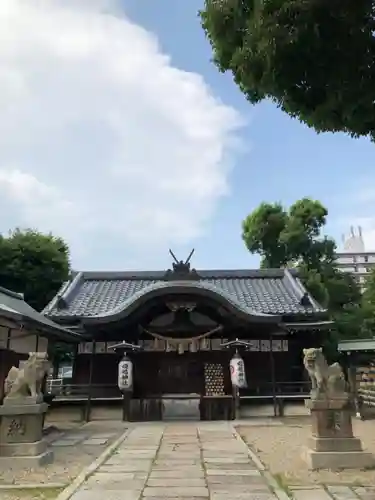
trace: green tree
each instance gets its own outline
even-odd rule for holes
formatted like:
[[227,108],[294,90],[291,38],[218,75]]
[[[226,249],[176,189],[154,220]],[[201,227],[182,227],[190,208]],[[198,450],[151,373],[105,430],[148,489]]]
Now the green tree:
[[363,294],[363,303],[362,303],[364,319],[362,331],[364,337],[375,337],[375,268],[369,274],[366,279],[365,286],[365,290]]
[[327,210],[319,201],[304,198],[293,204],[287,212],[280,203],[263,203],[245,218],[242,225],[242,237],[249,251],[261,255],[261,267],[282,267],[288,263],[292,265],[303,265],[307,270],[311,269],[320,270],[323,265],[330,264],[334,261],[335,244],[333,240],[321,236],[321,231],[326,222]]
[[[340,337],[349,337],[358,336],[364,320],[364,311],[362,307],[362,295],[358,284],[351,275],[340,272],[335,266],[335,241],[321,234],[326,222],[328,210],[318,201],[305,198],[293,204],[289,210],[285,210],[280,203],[270,204],[263,203],[244,219],[242,226],[242,237],[249,251],[261,255],[261,267],[277,267],[290,266],[299,268],[300,276],[306,287],[313,296],[327,308],[332,317],[336,322],[337,331]],[[375,309],[375,292],[374,294],[374,311]]]
[[67,244],[60,238],[50,234],[46,235],[30,229],[26,230],[17,229],[6,236],[0,236],[0,286],[23,294],[26,301],[37,310],[41,311],[55,295],[65,280],[69,279],[70,271],[69,250]]
[[248,249],[251,253],[259,254],[262,258],[261,266],[266,267],[277,268],[287,264],[289,257],[286,247],[281,241],[281,234],[284,230],[287,224],[288,216],[281,204],[277,203],[273,204],[263,203],[248,216],[243,223],[243,230],[242,237]]
[[373,34],[375,29],[374,0],[206,0],[204,8],[200,13],[202,24],[213,50],[213,61],[221,72],[231,71],[235,81],[248,100],[254,104],[269,98],[281,109],[317,131],[343,131],[353,136],[369,136],[375,140],[375,47]]

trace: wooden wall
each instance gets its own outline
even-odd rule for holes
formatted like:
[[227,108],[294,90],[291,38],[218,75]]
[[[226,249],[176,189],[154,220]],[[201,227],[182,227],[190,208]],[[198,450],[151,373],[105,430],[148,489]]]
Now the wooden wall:
[[[146,352],[136,353],[132,355],[134,370],[134,397],[157,396],[161,394],[188,393],[204,394],[205,390],[204,377],[204,363],[217,363],[223,365],[225,394],[231,394],[229,362],[233,353],[228,351],[202,351],[195,353],[186,353],[182,354],[161,352]],[[248,388],[243,391],[244,395],[272,393],[272,383],[271,352],[240,352],[245,364]],[[303,378],[302,358],[300,353],[291,346],[288,352],[274,352],[273,356],[275,379],[278,384],[289,382],[300,382]],[[121,356],[114,354],[95,354],[94,361],[92,385],[111,385],[115,388],[117,384],[117,374],[118,366]],[[78,354],[73,377],[73,384],[89,384],[91,354]]]

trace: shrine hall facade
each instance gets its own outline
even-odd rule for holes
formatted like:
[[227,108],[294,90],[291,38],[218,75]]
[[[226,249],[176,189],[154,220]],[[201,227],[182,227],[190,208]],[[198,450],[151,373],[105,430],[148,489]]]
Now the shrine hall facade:
[[89,400],[121,397],[117,388],[118,364],[122,356],[111,347],[123,341],[139,348],[129,355],[133,363],[134,383],[131,397],[135,400],[160,400],[164,397],[197,395],[202,398],[231,398],[232,392],[229,364],[235,350],[224,347],[234,340],[244,341],[243,347],[238,348],[245,365],[247,388],[241,390],[242,397],[263,396],[302,391],[306,381],[302,361],[302,348],[321,345],[323,336],[331,326],[327,313],[307,292],[294,270],[284,269],[237,270],[196,270],[191,268],[189,262],[175,262],[171,270],[151,272],[78,272],[64,286],[43,312],[48,318],[81,336],[74,360],[72,385],[89,387]]

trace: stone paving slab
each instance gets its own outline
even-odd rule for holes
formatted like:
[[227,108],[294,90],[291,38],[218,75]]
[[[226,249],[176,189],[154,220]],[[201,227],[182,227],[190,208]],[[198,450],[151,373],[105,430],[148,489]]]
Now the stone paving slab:
[[207,477],[212,476],[223,476],[228,478],[230,476],[261,476],[261,473],[257,470],[253,469],[241,470],[235,470],[237,469],[232,470],[210,469],[206,469],[206,475]]
[[127,491],[121,492],[121,497],[118,491],[111,491],[107,490],[104,495],[102,490],[92,491],[94,490],[80,490],[74,494],[70,499],[71,500],[132,500],[139,500],[141,494],[137,491],[133,492],[131,491]]
[[[181,497],[169,497],[168,500],[207,500],[207,496],[201,497],[200,497],[182,496],[184,497],[179,496]],[[165,499],[164,495],[163,497],[148,497],[152,500],[165,500]],[[228,500],[227,498],[226,500]]]
[[82,442],[82,445],[93,446],[102,446],[108,443],[108,439],[104,438],[98,438],[97,437],[93,438],[87,439]]
[[206,482],[204,478],[183,478],[148,478],[146,485],[149,487],[182,487],[186,488],[195,487],[206,487]]
[[230,495],[234,494],[255,492],[260,493],[271,493],[271,492],[267,484],[262,484],[253,484],[250,489],[249,485],[221,484],[208,485],[210,494],[218,493]]
[[332,500],[332,496],[327,493],[323,488],[314,488],[310,489],[292,489],[293,496],[295,500]]
[[152,468],[152,470],[170,470],[172,466],[174,470],[178,470],[183,471],[186,473],[184,474],[189,474],[192,472],[199,470],[203,470],[203,466],[200,464],[187,464],[189,465],[179,464],[175,462],[171,464],[157,464],[155,463]]
[[363,488],[365,487],[354,487],[353,489],[356,494],[363,500],[375,500],[375,488],[369,487]]
[[124,491],[138,491],[140,495],[143,489],[145,481],[143,480],[122,480],[120,481],[114,481],[108,484],[91,482],[87,482],[82,485],[82,490],[98,491],[102,489],[102,492],[111,491],[123,492]]
[[167,486],[163,487],[146,487],[143,492],[143,497],[160,497],[164,498],[177,497],[185,497],[188,495],[193,498],[209,498],[209,491],[207,487],[176,487]]
[[119,480],[120,478],[123,480],[134,480],[141,479],[146,481],[148,474],[147,472],[142,473],[140,472],[133,472],[109,473],[100,471],[95,473],[87,479],[87,482],[93,482],[93,481],[97,482],[110,484],[111,482]]
[[95,435],[96,438],[106,439],[110,439],[116,436],[116,434],[114,433],[108,433],[105,432],[96,434]]
[[67,446],[75,446],[83,441],[84,438],[74,439],[66,439],[62,438],[52,442],[52,446],[56,446],[60,447]]
[[235,463],[215,463],[209,462],[211,463],[206,464],[206,468],[213,470],[235,471],[242,470],[240,471],[247,470],[256,470],[256,468],[255,464],[249,461],[250,462],[239,463],[241,464]]
[[270,493],[248,492],[244,493],[211,493],[210,500],[275,500],[276,498],[274,494]]
[[242,458],[238,457],[234,458],[228,457],[213,458],[213,457],[209,458],[205,457],[204,458],[205,463],[210,464],[233,464],[231,465],[239,464],[243,464],[250,463],[250,459],[247,457],[243,456]]
[[346,486],[328,486],[327,489],[329,494],[331,494],[334,499],[338,498],[340,500],[358,500],[358,497],[350,487]]
[[291,491],[295,500],[368,500],[375,500],[375,490],[370,487],[353,487],[342,485],[333,485],[324,487],[316,485],[318,486],[294,486],[290,487],[290,491]]
[[[187,478],[186,471],[182,470],[174,470],[176,469],[170,470],[158,470],[152,469],[149,477],[152,478]],[[193,471],[189,471],[189,478],[202,478],[205,476],[203,468],[202,469],[198,469]]]
[[207,481],[209,485],[219,485],[223,484],[228,485],[238,485],[236,486],[248,485],[248,488],[251,489],[250,485],[255,485],[260,483],[264,485],[264,479],[260,474],[258,475],[254,475],[246,476],[242,475],[238,476],[233,475],[225,476],[227,475],[211,476],[207,476]]

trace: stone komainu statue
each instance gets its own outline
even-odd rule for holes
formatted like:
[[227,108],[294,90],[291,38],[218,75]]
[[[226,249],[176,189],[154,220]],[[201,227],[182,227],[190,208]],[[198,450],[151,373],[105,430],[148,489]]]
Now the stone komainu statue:
[[303,349],[304,359],[304,365],[310,377],[312,385],[312,398],[327,397],[346,397],[348,390],[347,383],[342,369],[339,363],[335,363],[329,366],[322,352],[322,348],[308,348]]
[[31,352],[28,359],[24,364],[22,368],[18,368],[14,366],[10,369],[4,384],[4,393],[7,398],[19,398],[30,397],[37,398],[41,396],[41,392],[43,381],[50,368],[50,364],[47,353],[41,352]]

